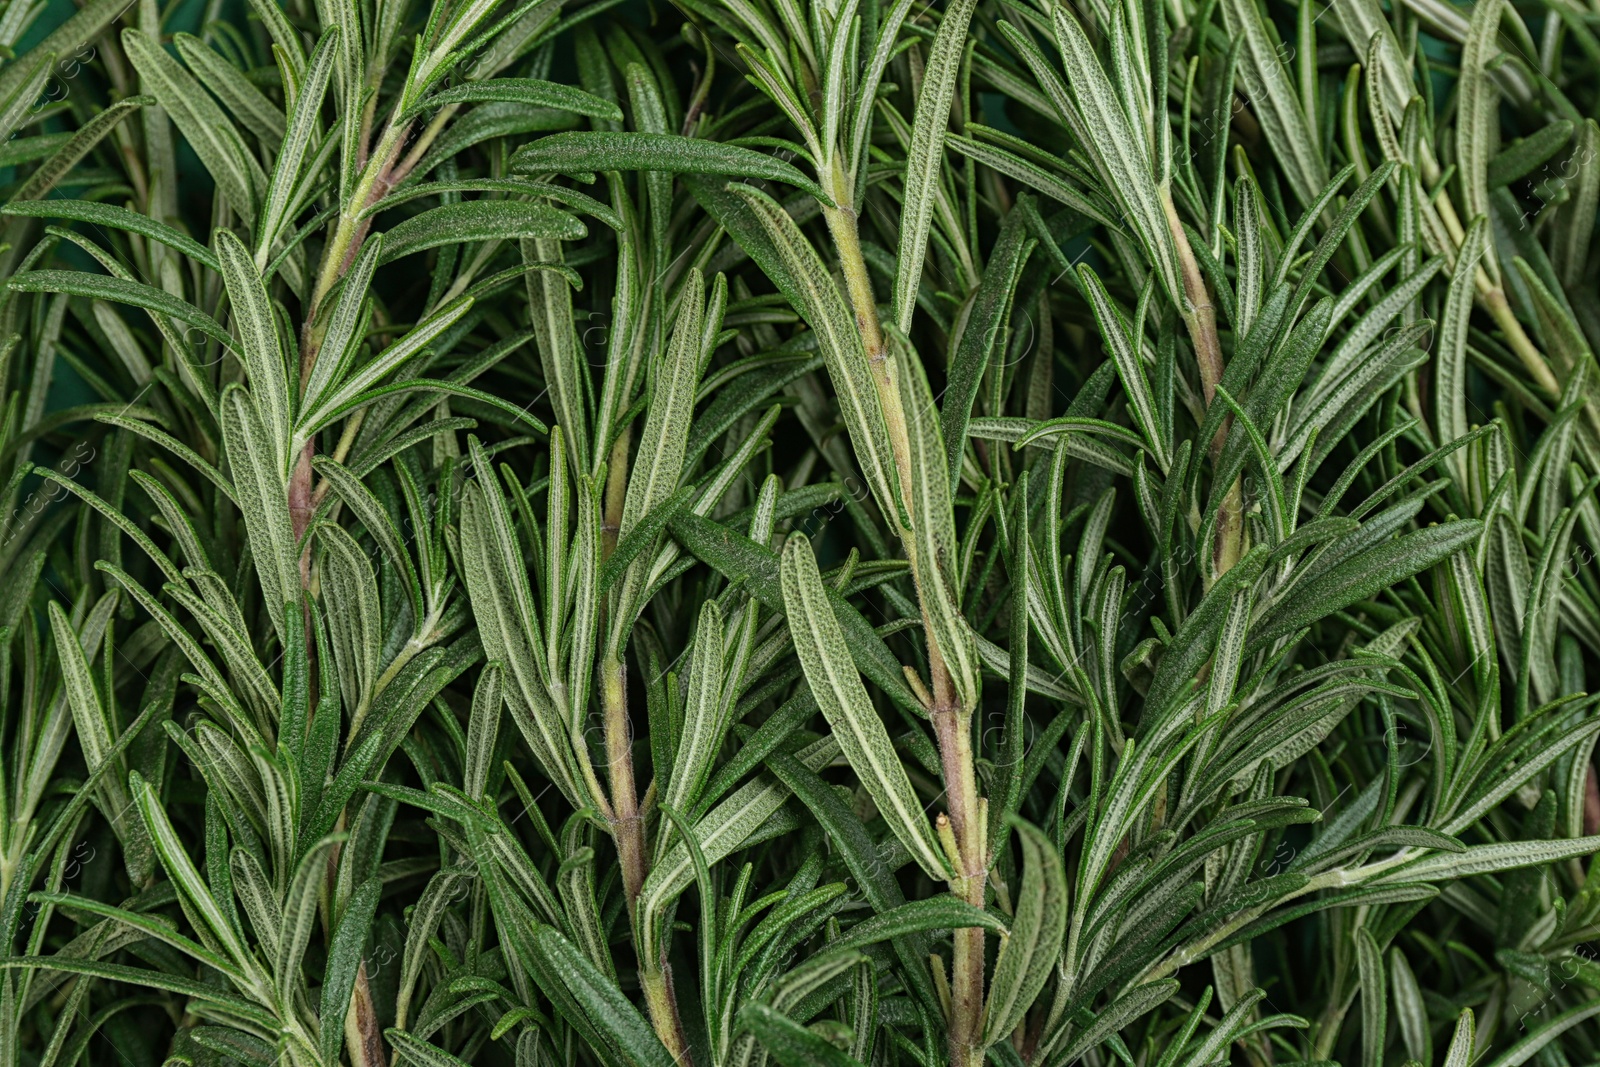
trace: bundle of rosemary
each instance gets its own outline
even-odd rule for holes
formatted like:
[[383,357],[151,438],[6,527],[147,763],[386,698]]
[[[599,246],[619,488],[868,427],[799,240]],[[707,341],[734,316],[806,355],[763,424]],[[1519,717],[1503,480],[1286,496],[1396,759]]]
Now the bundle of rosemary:
[[1595,783],[1600,527],[1600,7],[1591,0],[817,0],[184,0],[10,0],[0,11],[0,467],[7,517],[0,571],[0,1067],[898,1067],[1572,1065],[1600,1062],[1600,794]]

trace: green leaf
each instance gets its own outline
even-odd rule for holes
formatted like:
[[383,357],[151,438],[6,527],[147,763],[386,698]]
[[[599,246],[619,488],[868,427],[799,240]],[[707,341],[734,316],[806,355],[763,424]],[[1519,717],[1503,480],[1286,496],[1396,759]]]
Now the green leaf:
[[197,77],[218,99],[224,108],[255,136],[270,144],[282,141],[285,129],[285,114],[244,73],[198,38],[189,33],[177,33],[173,39],[176,51]]
[[1309,206],[1328,181],[1327,164],[1319,148],[1320,140],[1312,124],[1313,103],[1302,102],[1284,65],[1282,45],[1277,44],[1255,0],[1225,0],[1221,8],[1229,35],[1242,41],[1244,61],[1240,68],[1246,95],[1289,184],[1301,204]]
[[1346,560],[1313,579],[1292,587],[1251,631],[1251,648],[1256,648],[1277,637],[1285,636],[1427,569],[1461,549],[1476,542],[1481,532],[1481,524],[1474,519],[1443,523],[1375,546]]
[[382,648],[382,613],[377,582],[366,554],[351,535],[335,524],[318,524],[316,532],[323,549],[320,575],[330,639],[344,705],[356,722],[365,713],[377,679]]
[[598,589],[603,594],[608,592],[642,552],[655,546],[670,522],[695,499],[697,487],[693,485],[684,485],[659,502],[622,537],[606,560],[598,575]]
[[274,963],[274,984],[280,991],[296,988],[302,982],[301,965],[314,928],[318,925],[319,893],[326,879],[330,852],[336,841],[325,839],[305,851],[295,869],[284,897],[283,922]]
[[1078,1034],[1060,1057],[1060,1062],[1069,1063],[1116,1035],[1122,1029],[1168,1000],[1178,991],[1179,983],[1175,978],[1135,987],[1122,995],[1096,1016],[1093,1021]]
[[1473,1012],[1470,1008],[1463,1008],[1459,1014],[1450,1044],[1447,1049],[1444,1063],[1446,1067],[1468,1067],[1474,1061],[1475,1047],[1475,1028]]
[[960,547],[955,532],[951,481],[934,396],[919,357],[900,337],[891,334],[889,345],[895,360],[908,447],[908,477],[902,488],[914,518],[910,534],[916,550],[911,557],[926,627],[936,652],[947,669],[962,711],[969,712],[978,706],[981,683],[981,665],[972,631],[963,615],[956,567]]
[[[688,508],[669,522],[669,529],[684,547],[732,582],[741,585],[771,610],[784,611],[784,595],[781,590],[779,559],[771,551],[715,521],[703,518]],[[920,713],[924,710],[908,688],[898,661],[862,614],[831,589],[827,592],[836,620],[847,636],[848,646],[858,668],[895,703],[906,710]]]
[[768,236],[766,224],[756,209],[741,192],[740,183],[729,183],[717,178],[688,173],[682,176],[682,181],[697,201],[735,240],[740,251],[749,256],[797,310],[807,304],[795,278],[790,274],[785,255],[774,240]]
[[313,53],[299,88],[293,115],[285,133],[280,115],[276,139],[281,139],[282,143],[265,196],[257,226],[255,263],[258,269],[265,268],[284,228],[295,212],[302,186],[302,167],[320,132],[320,112],[344,28],[334,24],[326,30]]
[[1431,1030],[1432,1024],[1426,1013],[1426,1003],[1419,985],[1404,953],[1397,947],[1391,949],[1389,955],[1389,972],[1397,1022],[1405,1049],[1411,1058],[1423,1063],[1433,1063]]
[[226,916],[190,859],[182,843],[164,811],[154,789],[135,771],[130,774],[129,784],[134,803],[146,825],[163,868],[177,889],[179,901],[189,919],[209,942],[220,947],[224,956],[246,975],[265,977],[233,924]]
[[1049,978],[1061,956],[1068,915],[1068,885],[1058,848],[1040,830],[1019,819],[1011,820],[1022,843],[1023,877],[1015,899],[1015,917],[1009,936],[1003,940],[985,1007],[983,1043],[990,1046],[1007,1038],[1018,1025]]
[[[1468,386],[1466,368],[1469,321],[1475,294],[1474,280],[1477,265],[1486,253],[1488,234],[1488,218],[1475,218],[1463,239],[1442,309],[1439,335],[1435,392],[1437,433],[1441,442],[1453,441],[1465,435],[1469,429],[1466,407]],[[1459,460],[1452,464],[1460,471]]]
[[130,878],[136,884],[144,884],[153,873],[154,855],[150,840],[142,825],[132,818],[130,798],[123,775],[114,768],[125,765],[109,755],[116,749],[115,726],[96,688],[83,643],[59,605],[53,599],[47,608],[67,697],[76,730],[76,736],[90,771],[97,771],[110,760],[115,766],[99,788],[101,808],[107,813],[122,845]]
[[1387,1035],[1387,985],[1381,950],[1367,927],[1359,927],[1354,932],[1361,996],[1362,1030],[1362,1067],[1381,1067],[1384,1040]]
[[[136,111],[155,102],[151,96],[134,96],[119,101],[106,107],[80,126],[74,134],[46,161],[38,167],[12,196],[8,207],[14,207],[24,202],[39,200],[46,196],[57,183],[125,119]],[[101,0],[91,7],[103,7],[105,0]]]
[[258,202],[267,185],[267,177],[226,113],[181,65],[169,56],[160,45],[139,29],[129,28],[122,32],[123,48],[145,84],[198,155],[223,196],[236,213],[247,219],[256,218]]
[[[321,393],[306,396],[296,428],[291,454],[297,454],[303,441],[361,400],[367,392],[406,363],[422,354],[429,344],[443,334],[471,309],[474,300],[468,296],[463,296],[438,309],[350,376],[340,380],[331,380]],[[465,387],[443,382],[425,384],[440,391],[472,392]],[[412,383],[397,383],[397,388]]]
[[[936,1010],[938,1003],[925,963],[929,940],[923,935],[930,930],[963,928],[964,923],[983,925],[973,907],[951,895],[907,903],[893,871],[883,861],[878,846],[855,814],[836,791],[799,760],[775,751],[764,759],[768,768],[814,816],[827,833],[876,916],[856,925],[837,944],[843,951],[889,940],[917,999],[929,1010]],[[988,912],[981,913],[999,926]]]
[[893,321],[903,335],[910,333],[929,240],[937,188],[943,172],[945,135],[976,0],[953,0],[942,13],[937,32],[923,71],[921,89],[914,111],[912,137],[907,152],[895,285],[893,296]]
[[[55,58],[72,56],[128,11],[126,0],[90,0],[28,49],[27,55],[39,57],[47,69]],[[0,74],[0,100],[20,96],[26,104],[32,104],[35,92],[18,92],[22,85],[33,73],[33,64],[12,61]]]
[[519,148],[511,158],[513,170],[524,173],[555,173],[578,176],[608,171],[636,171],[722,175],[730,177],[763,179],[787,184],[806,191],[825,203],[833,203],[820,187],[793,166],[767,154],[740,147],[666,133],[603,131],[556,133]]
[[[770,778],[759,777],[741,786],[697,821],[694,832],[703,859],[709,865],[715,865],[737,848],[791,831],[797,825],[793,820],[779,817],[790,794],[789,788]],[[639,912],[642,920],[656,918],[695,878],[695,863],[686,845],[680,840],[669,849],[665,858],[653,867],[640,894]],[[797,753],[798,762],[815,770],[838,756],[838,745],[830,738],[824,738]]]
[[502,678],[503,671],[499,663],[486,664],[474,690],[467,737],[463,775],[463,792],[469,797],[481,797],[485,791],[497,740],[503,700]]
[[552,108],[590,117],[622,122],[624,115],[615,104],[568,85],[527,78],[493,78],[468,83],[436,93],[412,106],[401,118],[411,118],[423,112],[451,106],[488,102],[515,103],[538,108]]
[[772,1058],[785,1067],[862,1067],[858,1061],[811,1030],[799,1025],[787,1016],[764,1004],[751,1002],[740,1011],[740,1023],[755,1035]]
[[284,638],[285,603],[299,603],[301,587],[299,560],[287,498],[288,474],[280,458],[289,452],[272,436],[252,394],[241,386],[232,385],[225,391],[221,400],[221,429],[234,485],[243,510],[244,521],[266,609],[280,640]]
[[[540,354],[544,375],[550,391],[555,419],[564,434],[563,442],[569,446],[574,474],[582,474],[591,470],[589,418],[583,396],[585,383],[583,358],[578,348],[571,288],[539,273],[528,273],[525,279],[531,324]],[[533,239],[520,242],[521,259],[527,264],[541,258],[560,259],[561,245],[553,239]]]
[[133,912],[79,896],[62,893],[35,892],[28,895],[31,902],[55,905],[108,919],[130,929],[147,935],[173,947],[210,967],[215,968],[234,980],[243,982],[243,976],[230,962],[177,932],[170,919]]
[[398,1060],[405,1060],[419,1067],[469,1067],[465,1061],[403,1029],[391,1028],[384,1031],[384,1035],[395,1048]]
[[1008,213],[954,347],[940,418],[940,427],[946,451],[950,493],[957,492],[972,407],[981,383],[998,346],[1008,347],[1012,336],[1010,325],[1016,289],[1034,242],[1026,240],[1025,221],[1028,209],[1020,208]]
[[1387,884],[1395,882],[1442,881],[1553,863],[1572,857],[1589,854],[1600,848],[1600,835],[1569,840],[1511,842],[1472,846],[1461,852],[1429,856],[1396,866],[1389,860],[1367,866],[1381,869],[1374,884]]
[[1490,160],[1487,167],[1486,182],[1490,190],[1504,187],[1525,177],[1543,165],[1570,142],[1577,127],[1570,120],[1560,119],[1546,126],[1502,149]]
[[299,411],[304,412],[330,394],[331,387],[347,378],[349,370],[363,347],[362,338],[369,316],[368,293],[385,242],[382,233],[369,238],[338,285],[336,302],[326,314],[326,329],[310,372],[301,382]]
[[414,199],[458,192],[498,192],[549,198],[573,210],[598,219],[615,231],[623,230],[623,220],[615,210],[592,197],[572,189],[552,183],[508,176],[504,178],[480,178],[427,182],[408,182],[362,212],[362,218],[376,215]]
[[812,692],[846,756],[893,831],[929,877],[942,881],[950,876],[947,865],[900,760],[854,666],[843,633],[831,608],[809,544],[802,535],[792,535],[784,547],[781,574],[785,612],[791,621],[790,631]]
[[94,299],[101,299],[142,308],[154,315],[165,315],[194,326],[207,337],[229,348],[233,343],[232,337],[217,321],[185,301],[154,287],[118,278],[76,271],[41,270],[18,273],[7,284],[13,291],[62,293]]
[[639,457],[628,484],[618,537],[624,537],[658,505],[678,488],[693,412],[700,367],[702,325],[704,312],[704,280],[699,271],[691,269],[683,290],[681,308],[668,350],[654,373],[655,383],[640,444]]
[[292,389],[284,350],[270,296],[244,244],[229,231],[223,230],[216,235],[217,253],[227,291],[252,396],[261,419],[264,437],[250,440],[250,446],[262,450],[252,457],[255,462],[268,461],[284,482],[288,478],[290,467]]
[[111,576],[142,607],[152,615],[168,638],[180,649],[199,675],[197,688],[219,704],[231,726],[243,732],[248,740],[261,740],[258,732],[220,673],[198,643],[149,592],[124,572],[106,561],[99,561],[95,568]]
[[746,203],[783,266],[783,274],[774,283],[788,282],[787,295],[799,301],[796,308],[817,336],[857,459],[881,508],[891,516],[900,516],[904,507],[893,487],[896,468],[879,393],[855,317],[826,267],[788,213],[767,195],[748,186],[735,185],[730,188]]
[[215,985],[173,975],[161,970],[134,967],[89,959],[76,958],[58,953],[51,956],[18,956],[0,957],[0,969],[40,969],[82,975],[170,992],[216,1006],[232,1015],[266,1029],[271,1029],[279,1025],[274,1016],[246,1000],[229,994]]
[[673,1067],[673,1059],[640,1013],[615,985],[607,979],[557,929],[538,924],[531,935],[532,946],[542,966],[535,974],[546,994],[557,1004],[572,1004],[601,1038],[612,1055],[622,1062],[637,1067]]
[[1131,412],[1144,438],[1143,447],[1150,451],[1163,474],[1170,468],[1171,458],[1166,449],[1166,436],[1148,378],[1142,354],[1144,339],[1142,322],[1134,322],[1131,331],[1114,305],[1099,278],[1086,264],[1078,268],[1083,291],[1087,294],[1104,342],[1115,363],[1118,375],[1128,396]]
[[701,608],[688,669],[687,693],[678,747],[665,790],[665,804],[676,811],[692,810],[701,787],[709,776],[714,758],[721,745],[727,724],[722,717],[724,674],[724,626],[722,613],[715,601],[708,601]]
[[551,698],[538,653],[545,646],[522,550],[514,531],[509,507],[492,466],[480,447],[474,447],[474,465],[480,476],[467,485],[461,498],[461,568],[488,661],[500,663],[507,672],[506,699],[513,720],[545,772],[574,806],[581,809],[588,798],[568,739],[569,729]]
[[157,220],[122,207],[91,201],[54,199],[50,200],[27,200],[9,202],[0,212],[12,216],[67,219],[134,233],[162,243],[214,271],[222,270],[217,257],[207,248],[173,228]]
[[[1456,150],[1463,195],[1463,209],[1467,218],[1489,217],[1490,213],[1488,169],[1498,138],[1498,90],[1486,68],[1489,61],[1499,49],[1496,41],[1502,10],[1502,0],[1488,0],[1474,5],[1461,51],[1456,130],[1457,138]],[[1485,265],[1492,278],[1497,275],[1495,260],[1491,257]]]
[[[1177,307],[1184,307],[1176,251],[1150,153],[1150,140],[1145,131],[1135,127],[1079,21],[1064,5],[1054,8],[1052,26],[1073,96],[1058,91],[1059,81],[1051,74],[1051,97],[1079,142],[1084,146],[1103,185],[1138,238],[1164,291]],[[1039,76],[1041,58],[1036,49],[1023,56]],[[1002,23],[1003,32],[1015,42],[1020,34]]]
[[0,148],[0,163],[7,167],[13,167],[35,162],[48,156],[70,137],[70,134],[46,134],[20,139],[13,139]]
[[904,903],[858,923],[841,936],[828,943],[828,952],[842,952],[904,937],[908,934],[979,927],[989,931],[1004,934],[1009,932],[1006,924],[990,911],[978,908],[949,894]]
[[[1597,208],[1600,203],[1600,169],[1593,166],[1581,166],[1573,179],[1569,206],[1563,209],[1563,224],[1554,228],[1550,258],[1563,286],[1576,291],[1587,261],[1587,253],[1592,241]],[[1583,120],[1574,143],[1573,160],[1588,158],[1591,162],[1600,157],[1600,124],[1592,117]]]
[[430,879],[410,911],[396,999],[395,1016],[397,1026],[404,1027],[409,1020],[409,1006],[424,964],[431,953],[430,944],[451,902],[467,893],[476,873],[465,867],[449,867],[440,870]]
[[[1600,1014],[1600,1002],[1592,1001],[1569,1009],[1551,1019],[1519,1040],[1504,1053],[1491,1062],[1490,1067],[1520,1067],[1537,1057],[1540,1052],[1548,1047],[1567,1031]],[[1455,1044],[1453,1043],[1447,1061],[1447,1067],[1455,1067]]]
[[0,133],[8,142],[18,132],[24,118],[52,76],[55,57],[52,53],[40,51],[30,57],[28,62],[12,63],[5,75],[20,75],[19,78],[6,77],[4,94],[0,96]]
[[514,200],[477,200],[445,204],[405,220],[386,232],[380,263],[386,263],[427,249],[476,241],[534,239],[578,240],[587,235],[587,229],[580,220],[545,203]]
[[372,925],[382,886],[380,880],[375,877],[367,880],[351,894],[336,925],[328,953],[320,1000],[319,1050],[324,1062],[331,1063],[336,1058],[343,1035],[343,1025],[362,960],[364,947]]
[[947,132],[946,137],[947,146],[1011,178],[1107,227],[1116,228],[1117,221],[1115,214],[1090,194],[1077,188],[1065,179],[1001,146]]

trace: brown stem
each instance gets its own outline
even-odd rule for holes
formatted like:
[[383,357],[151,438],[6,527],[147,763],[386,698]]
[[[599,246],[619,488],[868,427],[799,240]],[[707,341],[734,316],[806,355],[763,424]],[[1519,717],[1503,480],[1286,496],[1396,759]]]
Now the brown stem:
[[[312,488],[312,461],[315,451],[315,442],[308,441],[302,451],[290,480],[288,488],[288,501],[294,535],[297,542],[304,536],[314,511]],[[309,587],[308,555],[303,555],[301,566],[303,586]]]
[[611,451],[607,466],[607,483],[605,491],[602,531],[602,561],[610,557],[616,546],[625,504],[632,430],[631,423],[619,433]]
[[387,1061],[383,1036],[369,982],[364,959],[359,966],[353,995],[345,1020],[345,1036],[352,1067],[386,1067]]
[[1182,289],[1180,310],[1194,347],[1204,395],[1208,406],[1213,400],[1225,368],[1211,296],[1168,189],[1163,186],[1161,196],[1170,235],[1176,252]]
[[[629,919],[638,958],[640,981],[652,1027],[679,1064],[689,1064],[687,1041],[678,1011],[670,966],[662,949],[658,958],[652,959],[639,921],[638,902],[648,870],[649,858],[638,797],[633,757],[631,723],[628,712],[626,668],[620,648],[608,648],[600,664],[604,729],[610,787],[608,819],[618,853]],[[632,430],[631,424],[618,434],[609,455],[601,528],[601,559],[608,559],[616,547],[626,498]]]
[[[314,512],[312,459],[316,443],[312,440],[307,442],[292,473],[288,489],[288,503],[296,544],[305,542],[298,561],[302,591],[309,593],[312,589],[311,562],[311,546],[305,535]],[[316,641],[312,623],[309,598],[302,596],[301,603],[303,640],[308,663],[315,665]]]
[[1185,288],[1184,296],[1189,306],[1183,309],[1182,315],[1193,345],[1200,371],[1203,394],[1208,406],[1212,403],[1225,368],[1213,306],[1203,278],[1194,262],[1192,252],[1185,241],[1180,248],[1180,259],[1185,261],[1182,280]]
[[[971,716],[956,706],[948,676],[941,663],[934,670],[935,706],[931,713],[940,752],[949,813],[938,818],[947,825],[955,843],[957,873],[951,884],[952,892],[977,908],[984,905],[987,863],[981,800],[978,795],[971,744]],[[984,994],[985,931],[978,926],[954,931],[948,1047],[950,1067],[972,1067],[983,1062],[982,1025]]]
[[937,668],[934,672],[934,706],[930,713],[939,747],[950,823],[964,863],[957,876],[968,880],[984,878],[987,865],[981,853],[983,829],[978,818],[979,797],[973,765],[970,733],[971,716],[956,705],[947,672]]
[[[1183,304],[1180,311],[1195,351],[1204,397],[1208,407],[1213,403],[1225,366],[1211,295],[1169,192],[1163,188],[1162,200],[1178,260]],[[1207,585],[1228,571],[1243,555],[1244,533],[1242,483],[1236,478],[1228,491],[1219,511],[1212,551],[1212,574],[1207,581]],[[1230,415],[1223,422],[1209,446],[1214,469],[1232,424]]]
[[676,1002],[671,973],[663,947],[658,958],[651,958],[638,913],[639,898],[649,869],[643,819],[639,807],[632,754],[632,730],[628,714],[626,668],[619,654],[608,651],[601,663],[605,737],[610,781],[610,812],[608,817],[618,854],[626,902],[639,964],[639,975],[653,1029],[678,1063],[689,1064],[688,1046]]
[[[690,1064],[687,1040],[678,1010],[671,972],[663,947],[657,958],[651,958],[638,913],[638,902],[650,864],[638,796],[632,750],[632,733],[628,710],[626,668],[620,648],[609,648],[601,661],[603,715],[610,787],[610,811],[606,814],[618,852],[628,914],[638,957],[640,982],[653,1029],[678,1064]],[[609,454],[601,531],[601,559],[609,558],[616,546],[626,499],[632,430],[631,424],[619,433]]]
[[1244,544],[1242,479],[1236,478],[1231,485],[1219,508],[1213,551],[1213,581],[1225,574],[1242,558]]

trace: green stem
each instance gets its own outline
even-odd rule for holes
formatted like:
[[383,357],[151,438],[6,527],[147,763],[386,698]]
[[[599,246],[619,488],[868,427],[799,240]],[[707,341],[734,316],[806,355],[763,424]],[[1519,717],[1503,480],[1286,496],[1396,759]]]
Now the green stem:
[[387,190],[388,176],[410,124],[390,121],[377,148],[369,155],[348,201],[344,206],[334,232],[324,253],[322,265],[312,296],[308,321],[313,320],[322,302],[345,271],[359,248],[361,238],[371,221],[361,217],[364,210]]
[[[988,863],[984,838],[983,802],[978,790],[971,739],[971,709],[963,707],[936,641],[923,587],[929,576],[920,566],[912,531],[917,520],[912,499],[903,499],[902,508],[913,524],[905,527],[897,514],[888,516],[897,526],[922,608],[933,695],[931,714],[939,746],[948,812],[939,816],[942,831],[953,836],[956,871],[950,883],[951,891],[974,906],[983,907]],[[820,176],[837,206],[824,209],[886,425],[901,490],[914,484],[907,418],[887,350],[878,311],[860,241],[851,181],[836,160]],[[977,1067],[983,1062],[982,1030],[985,934],[981,927],[954,931],[948,1044],[950,1067]]]
[[690,1062],[685,1034],[677,1009],[671,971],[664,958],[664,946],[659,959],[651,950],[638,907],[648,865],[643,818],[639,806],[632,753],[632,731],[628,713],[626,668],[618,649],[607,650],[600,665],[605,739],[609,772],[611,809],[608,818],[618,854],[626,902],[639,964],[639,976],[652,1026],[677,1063],[686,1065]]
[[651,967],[641,967],[640,982],[652,1022],[660,1039],[677,1064],[686,1065],[690,1064],[690,1056],[678,1011],[670,967],[662,960]]
[[604,720],[604,733],[610,783],[611,823],[619,854],[622,878],[631,916],[637,921],[633,911],[642,887],[647,868],[632,755],[632,734],[628,711],[626,669],[619,652],[612,648],[604,657],[600,666]]
[[1529,337],[1510,306],[1503,288],[1490,282],[1482,269],[1478,267],[1480,299],[1503,334],[1505,340],[1536,384],[1553,397],[1560,398],[1562,391],[1561,386],[1545,357]]

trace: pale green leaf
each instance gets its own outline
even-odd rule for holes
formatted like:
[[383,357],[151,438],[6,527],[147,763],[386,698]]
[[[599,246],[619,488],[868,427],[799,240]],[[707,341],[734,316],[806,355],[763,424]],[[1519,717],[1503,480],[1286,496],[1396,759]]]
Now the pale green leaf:
[[1052,973],[1061,954],[1068,916],[1068,885],[1058,849],[1040,830],[1020,820],[1012,821],[1022,842],[1023,876],[1015,898],[1015,916],[1009,936],[1003,940],[985,1007],[984,1042],[988,1046],[1005,1039],[1018,1025]]
[[808,542],[797,533],[784,546],[781,575],[784,603],[797,653],[814,696],[853,768],[897,837],[930,878],[941,881],[949,876],[947,863],[886,730],[863,685],[831,607]]
[[914,110],[912,138],[907,152],[896,277],[893,298],[893,320],[901,332],[909,335],[933,220],[934,202],[943,170],[945,136],[976,0],[953,0],[942,12],[938,29],[923,72],[921,91]]

